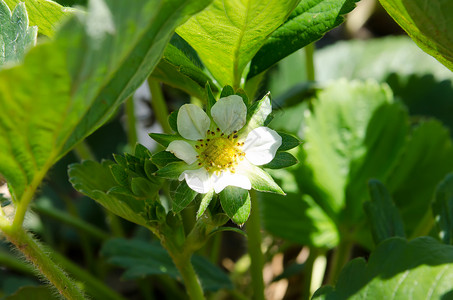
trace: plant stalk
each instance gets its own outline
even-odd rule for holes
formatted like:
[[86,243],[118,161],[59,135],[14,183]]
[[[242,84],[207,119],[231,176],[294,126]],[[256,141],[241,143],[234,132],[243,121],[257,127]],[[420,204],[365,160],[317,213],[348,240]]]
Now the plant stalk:
[[310,81],[315,81],[315,76],[314,57],[314,52],[315,48],[314,43],[312,43],[306,46],[305,46],[306,66],[306,72],[307,80]]
[[136,126],[136,118],[135,113],[134,100],[132,96],[126,100],[125,105],[125,109],[127,120],[127,136],[130,149],[131,149],[132,152],[138,140]]
[[262,239],[261,234],[261,228],[259,210],[259,206],[257,197],[257,193],[254,189],[250,191],[251,201],[251,211],[249,219],[247,222],[247,226],[246,229],[248,237],[248,252],[251,259],[251,264],[250,268],[252,280],[252,285],[254,293],[254,300],[265,300],[264,290],[265,286],[264,285],[263,277],[264,257],[261,248]]
[[189,295],[190,299],[195,300],[201,300],[205,299],[201,285],[193,267],[191,263],[190,256],[184,255],[179,257],[172,256],[175,264],[180,273],[186,288],[186,290]]
[[150,91],[152,96],[151,103],[156,118],[162,127],[165,133],[171,133],[172,131],[167,119],[169,114],[168,110],[162,91],[160,84],[156,81],[148,78],[148,83]]
[[2,222],[1,229],[9,241],[16,246],[17,249],[22,252],[26,259],[30,261],[58,290],[61,295],[68,299],[85,299],[83,292],[79,288],[74,281],[68,277],[62,269],[50,258],[49,253],[50,249],[45,249],[21,227],[7,226]]
[[334,284],[337,280],[340,273],[345,264],[348,262],[353,244],[350,240],[341,239],[339,244],[338,246],[334,251],[333,255],[332,262],[328,278],[328,284]]

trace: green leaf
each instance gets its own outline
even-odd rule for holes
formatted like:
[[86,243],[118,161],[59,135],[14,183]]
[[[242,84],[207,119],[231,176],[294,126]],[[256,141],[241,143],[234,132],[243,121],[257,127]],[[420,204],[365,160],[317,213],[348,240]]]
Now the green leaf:
[[163,82],[171,86],[178,88],[199,99],[205,99],[204,86],[205,88],[206,83],[211,83],[211,85],[215,86],[212,82],[211,78],[199,67],[193,63],[191,59],[181,50],[169,43],[161,60],[151,75],[153,79]]
[[[143,226],[147,226],[148,222],[156,220],[158,216],[155,212],[162,206],[158,199],[158,193],[161,182],[154,177],[151,180],[146,177],[141,177],[130,170],[125,170],[128,174],[128,178],[121,178],[121,185],[119,185],[112,174],[114,170],[118,171],[122,166],[116,165],[111,161],[105,161],[100,164],[92,161],[85,161],[80,164],[73,164],[69,166],[69,179],[75,189],[91,198],[113,213],[125,219]],[[124,176],[124,174],[115,176]]]
[[281,137],[282,139],[282,143],[278,150],[279,151],[286,151],[294,148],[299,146],[301,143],[301,141],[297,138],[293,136],[293,135],[278,131],[278,133]]
[[222,207],[225,212],[236,224],[240,225],[244,224],[247,220],[250,214],[251,206],[250,194],[247,190],[232,186],[228,186],[219,194]]
[[205,91],[207,98],[206,113],[207,111],[208,116],[211,116],[211,109],[217,101],[213,93],[210,85],[208,81],[205,86]]
[[170,163],[182,161],[176,157],[173,153],[163,150],[165,151],[161,151],[153,155],[152,160],[153,163],[160,167],[166,166],[166,165]]
[[178,34],[188,42],[198,53],[204,64],[221,86],[231,84],[235,89],[239,87],[242,75],[246,66],[265,42],[268,36],[284,22],[299,1],[295,0],[284,1],[272,0],[265,2],[253,0],[240,1],[228,0],[215,0],[212,5],[195,16],[177,30]]
[[370,191],[371,201],[365,202],[363,206],[368,217],[368,220],[371,224],[371,231],[376,245],[389,238],[398,236],[404,238],[405,236],[403,221],[402,220],[398,210],[394,204],[388,191],[380,181],[376,180],[370,180],[368,184]]
[[267,164],[262,166],[263,168],[278,169],[289,167],[294,165],[298,163],[298,160],[291,154],[287,152],[277,152],[275,157],[274,158],[271,162]]
[[302,196],[299,194],[289,193],[285,196],[266,194],[261,195],[262,218],[264,229],[274,235],[299,244],[323,248],[324,247],[331,248],[337,246],[339,239],[339,235],[335,224],[331,218],[315,203],[311,197],[307,195]]
[[[392,100],[391,93],[387,86],[370,81],[363,83],[341,80],[332,84],[318,95],[318,101],[314,106],[314,112],[306,117],[305,139],[304,148],[307,155],[307,163],[312,167],[315,184],[322,188],[325,194],[323,198],[316,201],[322,201],[322,207],[328,207],[338,214],[345,205],[348,182],[357,185],[361,183],[359,191],[353,191],[353,195],[360,195],[349,200],[356,203],[349,208],[354,216],[362,213],[362,200],[367,194],[366,183],[371,177],[379,178],[389,172],[393,162],[397,157],[407,131],[407,118],[399,106],[389,104]],[[368,125],[373,118],[375,126]],[[349,176],[358,178],[350,181]],[[385,163],[377,158],[385,159]]]
[[159,133],[150,133],[149,136],[164,147],[168,147],[169,144],[173,141],[182,139],[182,137],[178,135],[165,134]]
[[137,158],[146,159],[152,158],[151,157],[152,155],[150,151],[146,147],[141,144],[138,143],[135,145],[134,154]]
[[12,13],[3,0],[0,0],[0,26],[2,29],[0,33],[0,68],[4,65],[10,63],[15,63],[21,61],[27,50],[36,44],[37,31],[37,27],[29,27],[28,16],[24,3],[19,3],[14,9]]
[[109,166],[113,177],[118,184],[122,186],[129,186],[129,178],[128,173],[123,169],[125,168],[119,165],[113,164]]
[[137,212],[131,206],[135,207],[137,203],[142,203],[143,212],[144,210],[144,201],[139,201],[130,196],[130,201],[134,204],[132,205],[127,203],[119,199],[118,195],[111,195],[110,191],[112,188],[117,186],[117,184],[110,172],[110,166],[114,163],[106,160],[101,164],[91,161],[85,161],[80,164],[73,164],[69,166],[69,179],[75,189],[91,198],[113,213],[125,219],[143,226],[146,226],[146,220]]
[[342,271],[335,288],[325,287],[317,291],[313,297],[314,300],[325,299],[448,299],[451,294],[451,283],[453,279],[453,246],[444,245],[430,237],[420,237],[409,242],[400,238],[392,238],[381,243],[371,255],[367,264],[363,258],[355,259],[348,263]]
[[415,0],[411,1],[401,0],[380,0],[381,4],[398,24],[404,29],[420,48],[437,59],[440,62],[453,71],[453,34],[451,30],[453,26],[453,4],[449,1],[438,1],[433,5],[428,5],[428,3],[422,0]]
[[101,1],[95,1],[95,7],[86,14],[82,14],[69,20],[60,30],[52,42],[42,44],[31,49],[26,56],[24,64],[13,68],[5,69],[0,72],[0,110],[4,113],[0,123],[0,172],[6,178],[14,200],[19,202],[27,185],[36,187],[40,182],[49,168],[60,158],[82,140],[103,124],[122,102],[144,81],[157,63],[174,29],[189,16],[207,5],[209,1],[188,2],[183,0],[173,1],[136,1],[132,4],[117,0],[111,0],[105,3]]
[[[173,262],[165,249],[159,244],[155,242],[146,242],[138,240],[113,239],[106,242],[102,247],[101,254],[106,257],[111,264],[125,268],[126,270],[122,277],[127,280],[141,279],[149,275],[166,274],[173,278],[178,279],[181,277]],[[196,272],[200,279],[202,287],[206,291],[216,291],[223,288],[232,289],[233,287],[232,283],[228,276],[219,268],[204,258],[194,255],[192,258],[192,263]]]
[[437,227],[437,232],[440,239],[446,244],[453,245],[453,174],[449,173],[445,178],[437,187],[435,194],[434,200],[432,204],[432,209],[434,217]]
[[198,219],[203,215],[210,203],[215,194],[215,192],[212,188],[209,192],[204,195],[201,201],[199,208],[197,212],[197,219]]
[[178,213],[181,211],[194,200],[198,193],[190,188],[187,184],[185,180],[181,182],[180,182],[176,190],[170,192],[170,193],[172,200],[172,210],[174,213]]
[[343,15],[350,12],[355,7],[355,3],[359,0],[316,0],[312,1],[301,1],[283,25],[273,32],[259,51],[253,58],[248,77],[248,79],[264,71],[277,62],[299,49],[321,38],[324,34],[342,23],[344,19]]
[[395,203],[399,209],[405,225],[406,233],[409,236],[419,227],[420,221],[427,213],[430,209],[431,205],[431,200],[433,196],[437,185],[453,168],[453,144],[448,131],[439,122],[432,120],[420,124],[414,130],[397,165],[385,183],[392,195]]
[[24,2],[27,10],[31,26],[37,26],[40,33],[50,37],[54,36],[57,27],[63,19],[67,18],[74,9],[70,8],[66,8],[62,6],[55,2],[48,0],[2,0],[12,9],[18,5],[19,3]]

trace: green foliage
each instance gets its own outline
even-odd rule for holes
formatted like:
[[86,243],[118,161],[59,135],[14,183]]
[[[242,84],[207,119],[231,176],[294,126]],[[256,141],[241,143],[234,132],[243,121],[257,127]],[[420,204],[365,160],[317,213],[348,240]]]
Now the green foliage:
[[399,214],[398,210],[394,204],[388,191],[382,183],[376,180],[371,180],[368,184],[370,192],[371,201],[365,202],[364,205],[365,212],[371,225],[371,231],[376,245],[389,238],[398,236],[399,237],[405,237],[404,226],[400,215]]
[[285,23],[272,33],[259,51],[253,58],[248,77],[252,77],[264,71],[275,63],[301,48],[319,39],[326,33],[343,22],[343,15],[349,13],[355,7],[355,3],[359,0],[313,0],[309,1],[301,1],[288,18]]
[[265,168],[275,169],[279,169],[289,167],[294,165],[298,163],[297,159],[291,154],[287,152],[277,152],[273,160],[269,163],[263,166]]
[[19,62],[24,56],[26,51],[36,43],[37,31],[37,27],[29,27],[27,12],[24,3],[17,4],[12,13],[3,0],[0,0],[0,28],[2,29],[0,33],[0,67],[8,63],[12,63]]
[[186,181],[182,181],[175,190],[171,192],[172,204],[172,210],[174,213],[178,213],[181,211],[194,200],[198,193],[193,190],[187,185]]
[[23,65],[0,72],[0,107],[4,115],[0,123],[0,171],[7,180],[14,199],[18,202],[26,187],[36,188],[48,169],[61,157],[73,147],[105,122],[112,113],[144,80],[157,64],[174,28],[210,1],[204,1],[190,4],[181,0],[174,10],[175,1],[136,1],[133,5],[117,0],[105,2],[93,1],[92,10],[68,21],[60,30],[52,42],[40,45],[30,51]]
[[5,297],[5,300],[27,300],[31,299],[40,300],[54,300],[59,299],[59,298],[54,291],[50,288],[46,286],[26,286],[21,288],[17,291],[17,292],[7,297]]
[[117,161],[122,162],[118,165],[111,161],[104,161],[100,164],[92,161],[85,161],[80,164],[72,164],[69,168],[69,173],[70,181],[77,190],[93,199],[110,211],[130,221],[146,227],[148,227],[152,221],[162,221],[166,214],[165,210],[158,198],[158,191],[162,182],[145,170],[150,157],[147,158],[134,156],[126,154],[123,161],[118,158],[122,156],[116,156]]
[[451,295],[451,283],[453,279],[453,246],[444,245],[429,237],[420,237],[409,242],[400,238],[392,238],[381,243],[371,255],[367,264],[363,258],[354,259],[343,269],[335,288],[327,286],[322,288],[315,293],[313,299],[408,299],[449,299]]
[[216,0],[210,6],[201,13],[195,16],[182,26],[177,29],[178,34],[183,38],[196,50],[204,64],[221,86],[228,84],[239,87],[243,72],[246,66],[265,42],[268,36],[283,23],[298,3],[298,0],[282,1],[274,0],[265,2],[253,0],[242,1],[230,0],[226,1]]
[[[25,0],[24,3],[28,12],[29,20],[31,26],[37,26],[40,33],[46,35],[50,37],[54,36],[56,29],[61,22],[63,20],[68,17],[73,9],[64,7],[53,1],[47,0]],[[23,1],[19,0],[4,0],[5,3],[12,9],[18,5]]]
[[395,20],[409,35],[417,44],[423,50],[434,57],[451,70],[453,71],[453,34],[451,30],[453,23],[453,6],[449,0],[437,1],[434,5],[422,0],[415,0],[411,1],[401,0],[392,1],[386,0],[380,0],[382,5]]
[[[157,243],[153,242],[150,243],[138,240],[113,239],[106,242],[101,251],[102,255],[106,257],[111,264],[119,266],[126,269],[122,277],[127,280],[140,279],[150,275],[161,274],[165,274],[176,279],[180,277],[179,273],[172,261],[166,250]],[[223,288],[229,289],[233,288],[232,283],[228,276],[220,269],[201,256],[193,256],[192,262],[196,271],[200,278],[201,283],[205,291],[216,291]]]
[[432,205],[432,209],[435,221],[436,221],[437,233],[438,237],[446,244],[453,244],[453,174],[449,173],[445,178],[438,186],[436,190],[435,196]]

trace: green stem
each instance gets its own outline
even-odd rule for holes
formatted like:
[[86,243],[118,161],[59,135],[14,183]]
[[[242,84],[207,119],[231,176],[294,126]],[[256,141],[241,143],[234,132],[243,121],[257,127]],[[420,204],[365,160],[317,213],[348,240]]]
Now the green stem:
[[78,158],[82,161],[83,160],[96,160],[96,158],[90,147],[85,140],[76,145],[73,150]]
[[251,260],[251,266],[250,266],[252,281],[252,286],[254,293],[254,299],[259,300],[265,300],[264,291],[263,271],[264,263],[264,256],[261,249],[261,228],[259,211],[259,207],[256,190],[250,190],[251,200],[251,213],[248,221],[246,229],[248,237],[248,252],[250,256]]
[[169,114],[167,106],[165,100],[163,96],[162,90],[159,82],[148,78],[148,83],[150,91],[152,96],[151,103],[156,118],[166,133],[171,133],[172,131],[167,119]]
[[306,72],[307,80],[310,81],[315,81],[315,76],[314,57],[314,52],[315,48],[314,43],[312,43],[306,46],[305,46],[306,66]]
[[187,292],[192,300],[201,300],[205,299],[201,285],[190,261],[190,256],[184,255],[185,256],[174,257],[174,261],[175,265],[179,271],[184,282]]
[[136,123],[134,100],[132,96],[125,102],[125,109],[127,120],[127,134],[129,146],[131,150],[132,151],[135,147],[136,144],[138,140],[137,136]]
[[328,279],[328,284],[332,284],[336,282],[341,271],[344,266],[348,261],[350,258],[350,254],[353,244],[350,240],[341,239],[339,244],[337,248],[335,250],[333,254],[333,258],[332,259],[330,273]]
[[32,206],[33,210],[41,214],[73,227],[84,233],[88,234],[95,238],[99,240],[105,240],[109,238],[109,234],[88,223],[65,212],[43,204],[36,203],[36,204]]
[[59,293],[67,299],[85,299],[83,292],[78,287],[50,257],[49,254],[49,249],[45,249],[21,227],[5,226],[7,222],[1,222],[0,227],[6,237],[24,255],[27,260],[31,261],[36,268],[58,289]]
[[311,294],[310,292],[310,288],[312,284],[312,279],[313,269],[314,263],[318,255],[318,251],[314,248],[310,248],[310,252],[308,257],[304,264],[304,278],[302,294],[302,300],[306,300],[310,299]]

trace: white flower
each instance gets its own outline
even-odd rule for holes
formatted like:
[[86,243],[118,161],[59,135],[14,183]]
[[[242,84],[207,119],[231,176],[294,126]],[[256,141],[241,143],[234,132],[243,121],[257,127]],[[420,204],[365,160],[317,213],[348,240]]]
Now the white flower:
[[271,129],[261,126],[264,121],[271,111],[270,101],[267,96],[260,102],[261,106],[247,122],[247,108],[240,96],[232,95],[220,99],[212,106],[211,111],[212,120],[198,105],[186,104],[180,108],[177,118],[177,129],[184,140],[176,140],[171,142],[166,149],[189,165],[195,165],[199,168],[185,170],[179,177],[180,181],[185,180],[188,186],[196,192],[204,194],[213,190],[219,194],[226,186],[233,186],[251,190],[257,166],[269,163],[274,157],[283,140],[278,133]]

